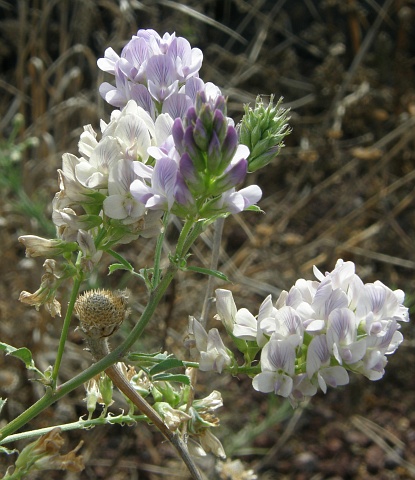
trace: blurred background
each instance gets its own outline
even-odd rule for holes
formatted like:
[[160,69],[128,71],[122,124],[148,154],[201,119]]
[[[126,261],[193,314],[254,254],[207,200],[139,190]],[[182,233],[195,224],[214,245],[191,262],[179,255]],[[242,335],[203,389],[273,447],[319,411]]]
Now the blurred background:
[[[185,37],[205,54],[200,76],[218,85],[229,100],[227,112],[239,122],[245,103],[253,105],[257,94],[283,96],[283,106],[290,109],[292,132],[278,158],[263,172],[250,175],[247,182],[259,184],[264,193],[260,206],[266,214],[247,213],[226,220],[219,267],[233,283],[216,285],[233,291],[237,306],[257,310],[264,297],[290,288],[298,277],[312,279],[312,265],[330,272],[338,258],[355,261],[357,272],[366,283],[378,279],[393,289],[402,288],[413,317],[415,301],[415,187],[415,3],[411,0],[252,0],[144,1],[126,0],[0,0],[0,293],[0,341],[32,349],[37,365],[44,369],[53,364],[62,320],[18,303],[21,290],[34,291],[39,287],[43,260],[27,259],[17,237],[24,234],[54,237],[50,204],[57,187],[57,173],[63,152],[75,153],[83,124],[99,129],[99,119],[108,120],[111,109],[98,95],[98,85],[107,78],[95,64],[110,45],[117,53],[140,27]],[[352,377],[351,385],[316,396],[308,405],[293,412],[280,399],[253,391],[249,378],[230,379],[208,374],[199,375],[198,398],[220,389],[224,397],[217,434],[231,459],[240,459],[246,473],[226,473],[224,464],[208,456],[202,465],[207,479],[246,480],[252,468],[259,479],[415,479],[415,338],[413,322],[401,328],[406,340],[391,358],[384,379],[376,383]],[[87,467],[81,474],[51,472],[30,478],[129,479],[185,479],[187,474],[172,450],[151,427],[140,425],[133,427],[98,427],[92,430],[64,434],[70,448],[84,438],[83,453]],[[137,349],[148,353],[165,349],[182,357],[188,315],[199,315],[206,285],[204,276],[179,275]],[[28,374],[17,359],[0,355],[0,397],[8,399],[0,424],[11,420],[41,396],[44,387],[27,379]],[[133,314],[124,329],[129,329],[146,302],[144,287],[120,271],[107,278],[109,259],[104,259],[90,285],[109,288],[130,288]],[[85,413],[84,390],[80,388],[29,424],[31,429],[73,421]],[[65,381],[92,362],[74,325],[64,358],[61,381]],[[153,242],[140,240],[119,250],[139,269],[152,263]],[[208,268],[212,235],[209,229],[193,249],[192,264]],[[166,254],[177,232],[173,225],[166,239]],[[1,456],[2,473],[15,458]],[[127,407],[118,396],[112,411]],[[68,291],[60,291],[62,306],[66,304]],[[219,326],[213,318],[208,327]]]

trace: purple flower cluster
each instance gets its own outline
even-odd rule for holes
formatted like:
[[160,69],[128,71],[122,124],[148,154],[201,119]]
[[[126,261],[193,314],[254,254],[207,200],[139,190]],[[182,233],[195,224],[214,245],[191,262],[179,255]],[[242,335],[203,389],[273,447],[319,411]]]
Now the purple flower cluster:
[[115,76],[115,86],[105,82],[100,87],[100,95],[110,104],[119,108],[124,107],[129,100],[133,100],[150,114],[153,119],[160,113],[169,113],[173,118],[184,115],[187,109],[193,102],[195,98],[195,89],[205,85],[194,81],[202,65],[203,55],[200,49],[191,47],[189,43],[185,38],[166,33],[162,37],[153,30],[140,30],[132,38],[123,49],[120,56],[111,48],[106,49],[104,58],[98,59],[98,68]]
[[[104,99],[113,106],[125,108],[128,102],[134,101],[137,106],[143,108],[155,122],[156,130],[159,119],[163,117],[163,135],[157,135],[145,152],[150,156],[151,175],[143,175],[143,167],[134,161],[129,189],[133,199],[151,210],[170,211],[183,218],[212,218],[218,215],[241,212],[255,204],[261,197],[261,191],[258,186],[252,186],[237,192],[234,188],[243,181],[247,173],[247,160],[250,150],[239,143],[233,120],[226,116],[226,103],[219,88],[211,83],[205,83],[198,77],[203,55],[199,49],[191,47],[186,39],[167,33],[161,38],[154,30],[139,30],[126,45],[119,56],[110,48],[106,50],[105,57],[98,60],[98,67],[115,76],[115,86],[105,82],[101,85],[100,92]],[[107,199],[106,205],[107,213],[112,210]]]
[[46,239],[41,243],[29,240],[32,254],[46,250],[58,256],[59,252],[72,252],[77,244],[82,251],[84,260],[91,265],[99,261],[103,251],[120,243],[128,243],[140,236],[149,237],[159,234],[161,227],[160,219],[164,211],[170,211],[183,218],[212,220],[219,214],[237,213],[250,207],[261,198],[260,187],[251,186],[238,192],[234,188],[243,181],[247,172],[248,147],[239,145],[233,121],[226,117],[226,104],[219,88],[211,83],[205,83],[197,76],[203,60],[201,50],[191,47],[186,39],[167,33],[161,38],[154,30],[139,30],[118,56],[111,47],[105,51],[105,57],[98,60],[99,68],[116,76],[116,87],[107,83],[101,84],[100,92],[111,105],[122,108],[113,110],[109,123],[102,121],[100,135],[89,125],[85,126],[79,142],[79,156],[68,153],[63,154],[62,169],[58,170],[60,191],[56,194],[53,203],[53,217],[59,239],[59,248],[51,247]]
[[176,118],[172,128],[172,135],[159,147],[150,147],[149,152],[156,160],[150,186],[146,181],[138,179],[131,184],[131,194],[139,201],[145,204],[147,208],[169,210],[180,216],[192,215],[196,217],[207,218],[221,214],[241,212],[257,202],[261,197],[261,190],[256,184],[236,192],[235,187],[243,181],[247,173],[247,158],[249,151],[247,147],[238,144],[238,138],[235,128],[229,124],[226,114],[226,105],[224,97],[220,95],[215,98],[209,98],[203,91],[196,96],[196,105],[189,108],[184,119]]

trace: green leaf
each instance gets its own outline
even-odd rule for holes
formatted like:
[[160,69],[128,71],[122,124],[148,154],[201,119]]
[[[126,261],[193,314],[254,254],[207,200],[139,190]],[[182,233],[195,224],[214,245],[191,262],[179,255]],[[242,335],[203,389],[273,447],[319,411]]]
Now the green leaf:
[[153,353],[148,353],[132,352],[128,354],[127,359],[131,361],[137,361],[149,359],[153,359],[153,358],[162,360],[166,360],[170,357],[164,353],[157,352]]
[[124,266],[126,265],[124,265],[115,263],[110,265],[109,266],[109,275],[111,275],[114,271],[119,270],[130,270]]
[[164,371],[172,369],[174,368],[183,367],[183,362],[180,360],[175,358],[171,358],[163,361],[153,366],[150,370],[150,375],[154,376],[155,375],[161,372],[166,372]]
[[31,351],[27,348],[26,347],[22,347],[15,350],[14,352],[10,353],[14,357],[18,358],[24,362],[26,366],[26,368],[34,368],[34,362],[33,360]]
[[213,276],[222,280],[228,282],[230,281],[226,275],[219,271],[215,270],[208,269],[200,267],[193,266],[189,266],[184,269],[188,271],[193,271],[199,273]]
[[244,210],[247,211],[252,211],[262,213],[264,213],[262,209],[258,206],[256,205],[252,205],[248,207]]
[[190,385],[190,379],[187,375],[183,374],[159,373],[161,374],[154,375],[152,378],[153,381],[160,381],[177,382],[182,383],[186,385]]
[[32,369],[37,370],[33,360],[31,351],[27,347],[16,348],[7,344],[0,342],[0,350],[5,351],[7,355],[13,356],[23,361],[28,369]]
[[116,252],[108,248],[107,252],[116,259],[119,263],[114,264],[109,266],[110,274],[114,271],[120,269],[124,269],[131,272],[134,272],[134,269],[132,265],[122,256]]

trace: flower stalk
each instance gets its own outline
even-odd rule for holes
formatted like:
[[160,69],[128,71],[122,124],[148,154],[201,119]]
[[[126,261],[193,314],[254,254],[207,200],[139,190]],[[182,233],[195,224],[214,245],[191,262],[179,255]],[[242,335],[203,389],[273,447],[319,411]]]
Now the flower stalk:
[[[64,351],[74,307],[75,303],[81,284],[82,284],[83,276],[80,270],[79,271],[78,275],[74,278],[74,282],[69,302],[64,321],[61,334],[56,358],[52,373],[51,382],[52,382],[51,386],[54,391],[56,388],[59,371]],[[77,264],[78,264],[82,256],[79,253]]]

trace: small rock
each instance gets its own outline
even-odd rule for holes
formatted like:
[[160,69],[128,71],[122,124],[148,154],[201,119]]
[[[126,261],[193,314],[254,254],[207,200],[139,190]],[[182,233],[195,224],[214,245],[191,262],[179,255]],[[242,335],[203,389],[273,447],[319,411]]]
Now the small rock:
[[300,471],[304,471],[311,472],[316,470],[318,459],[313,453],[309,452],[303,452],[299,454],[294,458],[294,464],[296,468]]

